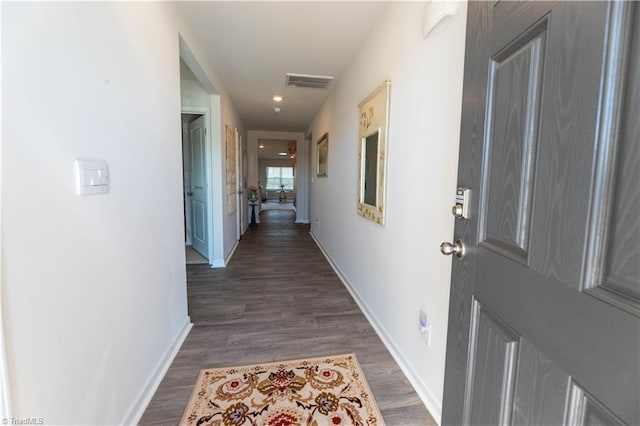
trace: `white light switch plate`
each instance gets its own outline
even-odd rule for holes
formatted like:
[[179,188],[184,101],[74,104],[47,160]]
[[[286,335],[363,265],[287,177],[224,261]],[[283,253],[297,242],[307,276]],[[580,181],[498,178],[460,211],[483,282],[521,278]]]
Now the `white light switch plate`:
[[106,193],[109,191],[109,172],[107,162],[103,160],[79,159],[75,159],[76,193],[78,195],[84,195]]

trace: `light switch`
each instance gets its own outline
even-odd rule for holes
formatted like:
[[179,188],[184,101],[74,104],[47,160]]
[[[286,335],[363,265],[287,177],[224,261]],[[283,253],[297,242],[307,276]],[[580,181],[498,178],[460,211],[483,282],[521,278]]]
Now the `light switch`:
[[76,195],[83,195],[105,193],[109,191],[109,174],[107,162],[102,160],[79,159],[75,160],[76,184]]

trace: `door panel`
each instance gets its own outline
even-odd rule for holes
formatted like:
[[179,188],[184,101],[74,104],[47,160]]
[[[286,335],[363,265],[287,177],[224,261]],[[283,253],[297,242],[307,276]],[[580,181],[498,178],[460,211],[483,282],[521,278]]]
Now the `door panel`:
[[511,415],[511,403],[514,388],[519,336],[510,328],[478,302],[474,301],[472,325],[472,349],[470,371],[469,377],[473,378],[468,397],[471,403],[467,405],[470,412],[467,416],[470,424],[485,424],[490,425],[509,424]]
[[483,203],[482,209],[480,242],[486,247],[528,264],[528,258],[536,146],[545,45],[546,21],[543,21],[506,48],[490,63],[487,139],[484,168]]
[[[603,203],[605,211],[601,215],[602,219],[602,230],[606,237],[602,240],[603,252],[598,254],[591,259],[594,275],[585,287],[597,286],[601,292],[595,292],[596,295],[605,293],[623,303],[622,307],[631,310],[640,303],[640,266],[637,261],[640,256],[640,222],[637,215],[640,210],[640,192],[637,187],[640,180],[640,119],[640,59],[640,7],[636,6],[634,14],[620,16],[621,25],[619,31],[621,56],[617,63],[612,60],[614,66],[621,71],[613,76],[613,103],[622,105],[619,112],[619,134],[608,135],[601,141],[601,151],[607,155],[602,155],[601,167],[605,176],[601,192],[609,192],[611,198]],[[600,232],[596,221],[593,236]],[[603,266],[602,274],[598,273],[601,261]]]
[[[483,266],[477,270],[479,285],[475,286],[475,296],[494,311],[502,320],[530,342],[568,374],[578,381],[596,397],[608,401],[612,410],[616,407],[623,409],[623,404],[629,404],[630,395],[638,395],[639,378],[638,373],[638,340],[640,333],[638,319],[610,305],[551,280],[541,280],[539,274],[512,261],[506,262],[502,256],[486,250],[477,254],[478,264]],[[632,409],[636,414],[638,409],[637,405]]]
[[523,33],[523,29],[527,29],[532,27],[543,19],[557,2],[539,2],[535,1],[527,2],[516,2],[504,1],[485,12],[490,16],[492,21],[503,23],[504,21],[512,24],[493,27],[487,34],[489,38],[490,47],[490,51],[493,56]]
[[209,258],[208,251],[208,229],[207,180],[205,132],[204,121],[204,115],[189,123],[191,166],[191,193],[192,191],[191,201],[193,220],[193,239],[192,237],[193,248],[206,258]]
[[620,425],[625,423],[620,418],[610,411],[599,402],[586,392],[576,383],[572,381],[570,385],[570,395],[568,400],[567,415],[567,419],[566,423],[571,424],[581,424],[592,426],[599,426]]
[[597,128],[600,85],[607,21],[607,2],[575,3],[564,2],[551,9],[549,16],[548,46],[544,80],[543,99],[544,105],[541,112],[540,140],[537,165],[532,226],[531,267],[545,276],[561,284],[580,289],[584,254],[581,249],[567,251],[566,242],[580,248],[585,246],[589,201],[590,183],[594,156],[594,142]]
[[193,203],[194,221],[195,225],[193,229],[193,238],[198,241],[206,241],[206,227],[204,226],[206,215],[206,205],[198,200],[194,200]]
[[442,424],[528,424],[533,425],[580,424],[640,424],[640,307],[640,190],[639,69],[638,4],[631,2],[536,2],[473,2],[469,4],[458,184],[472,189],[471,219],[457,221],[454,238],[464,240],[468,253],[453,264]]
[[538,426],[543,425],[559,425],[563,424],[568,382],[569,376],[533,345],[525,339],[520,340],[520,353],[513,410],[513,424]]

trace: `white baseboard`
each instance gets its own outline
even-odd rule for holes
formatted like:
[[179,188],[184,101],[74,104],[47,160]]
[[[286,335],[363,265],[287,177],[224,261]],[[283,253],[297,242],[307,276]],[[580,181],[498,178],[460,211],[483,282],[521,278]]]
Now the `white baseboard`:
[[232,257],[236,250],[239,244],[239,241],[236,241],[228,256],[225,259],[224,266],[226,267],[228,263]]
[[351,295],[398,365],[436,422],[441,424],[442,409],[441,402],[436,399],[427,388],[398,348],[391,336],[377,319],[366,303],[360,296],[357,290],[349,281],[346,276],[327,251],[312,232],[309,233],[347,290]]
[[213,268],[225,268],[235,252],[239,244],[239,241],[236,241],[234,245],[229,253],[226,257],[225,259],[215,259],[210,263],[210,267]]
[[224,268],[226,265],[226,263],[224,259],[215,259],[210,263],[210,267],[213,268]]
[[124,417],[124,421],[119,424],[128,425],[137,425],[152,398],[179,350],[190,331],[193,325],[188,316],[183,327],[167,350],[164,355],[155,368],[153,373],[148,379],[140,394]]

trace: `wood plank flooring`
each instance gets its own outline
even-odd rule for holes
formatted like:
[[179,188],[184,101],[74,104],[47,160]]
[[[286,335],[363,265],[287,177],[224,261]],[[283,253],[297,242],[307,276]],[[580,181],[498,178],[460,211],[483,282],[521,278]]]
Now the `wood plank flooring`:
[[205,265],[187,265],[187,274],[189,313],[194,326],[141,419],[142,425],[178,424],[200,369],[355,352],[361,365],[387,425],[436,425],[433,419],[308,233],[308,225],[293,224],[295,212],[272,210],[261,213],[261,224],[249,226],[227,268],[212,269]]

